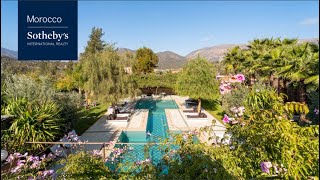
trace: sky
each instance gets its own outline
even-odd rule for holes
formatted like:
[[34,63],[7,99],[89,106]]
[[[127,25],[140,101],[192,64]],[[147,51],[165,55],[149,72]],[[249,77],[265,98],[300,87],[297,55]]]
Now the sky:
[[[94,26],[102,28],[105,33],[103,40],[109,43],[115,43],[117,47],[123,47],[135,50],[144,46],[151,48],[155,52],[172,51],[180,55],[184,56],[193,51],[202,48],[222,44],[231,44],[246,43],[256,38],[274,37],[289,38],[319,38],[319,1],[313,1],[203,1],[199,2],[191,1],[79,1],[78,6],[78,49],[79,53],[83,51],[87,43],[89,34]],[[18,1],[1,1],[1,47],[13,50],[18,50]]]

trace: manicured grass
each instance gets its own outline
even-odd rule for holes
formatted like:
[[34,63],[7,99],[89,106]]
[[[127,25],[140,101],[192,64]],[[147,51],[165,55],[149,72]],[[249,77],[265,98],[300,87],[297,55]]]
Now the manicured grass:
[[224,113],[220,104],[218,101],[206,100],[202,100],[202,107],[214,117],[221,123],[224,124],[222,121],[222,120]]
[[82,108],[78,113],[78,117],[79,117],[74,126],[75,129],[78,135],[81,135],[98,120],[107,110],[110,104],[111,103],[103,103],[105,104],[100,104],[95,107],[88,109]]

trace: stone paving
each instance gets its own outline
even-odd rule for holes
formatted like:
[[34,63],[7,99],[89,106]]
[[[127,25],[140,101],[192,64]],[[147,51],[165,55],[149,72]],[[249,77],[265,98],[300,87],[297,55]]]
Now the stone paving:
[[127,127],[126,126],[126,131],[145,131],[146,129],[148,119],[148,115],[149,111],[148,109],[139,109],[137,110],[136,110],[134,114],[133,114]]
[[[226,128],[221,122],[217,120],[209,113],[206,110],[202,109],[201,112],[207,115],[207,118],[187,118],[186,113],[183,113],[183,110],[186,110],[191,108],[186,108],[185,101],[188,97],[175,96],[171,96],[172,99],[175,100],[180,109],[179,110],[181,114],[183,114],[184,121],[186,122],[188,127],[192,130],[197,129],[198,131],[201,127],[210,126],[211,126],[212,133],[208,134],[209,133],[202,133],[199,137],[199,139],[203,142],[209,143],[209,144],[214,142],[214,140],[208,140],[208,137],[213,136],[218,136],[219,138],[223,138],[224,134],[225,134]],[[215,120],[215,121],[213,125],[213,120]]]
[[190,129],[186,122],[185,122],[184,118],[179,109],[166,109],[165,111],[168,124],[170,132],[171,131],[189,131]]
[[[106,116],[103,116],[80,136],[82,141],[95,142],[108,142],[110,138],[117,130],[120,131],[126,127],[126,123],[116,122],[112,122],[108,120],[107,120]],[[102,145],[98,144],[100,145],[84,145],[84,150],[89,151],[95,150],[93,149],[100,150],[102,146]]]

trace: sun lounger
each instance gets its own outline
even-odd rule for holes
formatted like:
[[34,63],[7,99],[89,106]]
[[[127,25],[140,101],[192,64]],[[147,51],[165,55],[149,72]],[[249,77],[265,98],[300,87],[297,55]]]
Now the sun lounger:
[[191,113],[198,112],[194,109],[190,109],[186,110],[183,110],[184,113]]
[[115,117],[117,118],[113,120],[128,120],[130,118],[126,116],[127,117]]
[[117,116],[115,117],[130,117],[132,115],[129,113],[120,113],[115,115]]
[[202,112],[199,116],[199,114],[195,115],[187,115],[187,118],[207,118],[207,115],[203,113]]

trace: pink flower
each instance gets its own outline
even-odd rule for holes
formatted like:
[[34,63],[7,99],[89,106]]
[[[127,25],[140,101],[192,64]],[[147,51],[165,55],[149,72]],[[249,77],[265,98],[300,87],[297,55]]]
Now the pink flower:
[[100,151],[95,149],[96,150],[93,150],[92,154],[93,152],[93,156],[101,156],[102,155]]
[[315,108],[314,111],[314,112],[317,116],[319,113],[319,109]]
[[222,122],[229,123],[229,121],[230,121],[228,116],[225,114],[222,120],[224,121]]
[[18,160],[17,162],[17,166],[24,166],[24,165],[26,161],[24,160]]
[[32,161],[30,162],[35,162],[39,161],[39,157],[38,156],[34,156],[30,155],[32,156],[27,157],[27,162]]
[[195,130],[191,132],[191,134],[196,135],[199,133],[196,129]]
[[268,162],[264,161],[260,163],[260,167],[262,171],[262,172],[266,173],[270,173],[270,170],[269,170],[272,166],[271,162]]
[[47,171],[43,171],[43,173],[42,177],[44,178],[49,176],[53,174],[54,172],[54,170],[45,170]]
[[140,160],[136,161],[135,165],[136,164],[137,165],[141,165],[141,161]]
[[39,158],[42,160],[46,158],[46,154],[44,154]]
[[18,157],[22,156],[21,153],[14,153],[13,155],[14,157]]
[[12,161],[16,158],[12,155],[14,154],[10,154],[7,158],[6,161],[9,163],[14,162]]
[[20,171],[22,167],[23,166],[15,166],[15,167],[11,169],[11,173],[15,173]]
[[237,80],[242,81],[246,80],[245,79],[245,76],[242,74],[237,74],[236,76]]
[[186,141],[188,139],[188,135],[187,134],[183,134],[183,139]]
[[57,157],[51,153],[49,153],[47,157],[50,159],[55,159]]
[[31,164],[30,168],[33,169],[40,167],[41,163],[41,161],[35,160],[34,159],[32,166]]

